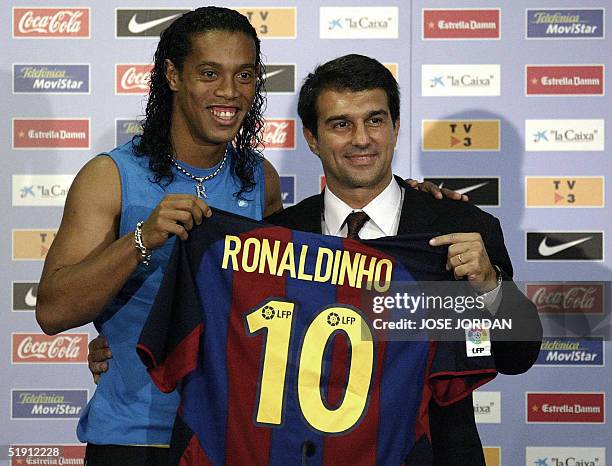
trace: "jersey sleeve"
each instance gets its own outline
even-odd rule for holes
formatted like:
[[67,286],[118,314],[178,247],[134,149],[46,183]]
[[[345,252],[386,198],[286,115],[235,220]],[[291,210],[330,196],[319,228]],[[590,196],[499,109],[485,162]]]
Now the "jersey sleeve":
[[196,367],[200,343],[200,337],[203,331],[203,322],[199,297],[195,277],[193,260],[190,260],[189,241],[182,241],[177,239],[156,298],[141,334],[136,350],[157,387],[164,392],[172,392],[183,377],[187,376]]

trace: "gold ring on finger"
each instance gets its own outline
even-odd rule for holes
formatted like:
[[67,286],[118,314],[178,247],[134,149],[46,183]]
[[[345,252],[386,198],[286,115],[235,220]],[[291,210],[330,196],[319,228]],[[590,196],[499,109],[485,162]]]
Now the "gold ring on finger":
[[461,265],[463,262],[461,256],[461,254],[458,254],[458,259]]

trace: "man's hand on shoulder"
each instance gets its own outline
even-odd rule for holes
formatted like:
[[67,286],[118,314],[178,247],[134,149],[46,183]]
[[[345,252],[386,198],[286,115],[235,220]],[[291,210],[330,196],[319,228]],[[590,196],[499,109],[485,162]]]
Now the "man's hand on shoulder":
[[430,246],[441,246],[448,245],[447,269],[454,272],[455,279],[467,278],[474,289],[479,293],[485,293],[491,291],[497,287],[497,276],[496,271],[491,263],[480,233],[473,232],[471,233],[454,233],[435,237],[430,240]]
[[460,200],[466,202],[470,199],[467,195],[445,188],[441,188],[434,183],[427,181],[419,182],[413,179],[405,179],[406,183],[412,188],[416,190],[425,192],[430,193],[433,197],[437,199],[441,199],[445,197],[454,200]]

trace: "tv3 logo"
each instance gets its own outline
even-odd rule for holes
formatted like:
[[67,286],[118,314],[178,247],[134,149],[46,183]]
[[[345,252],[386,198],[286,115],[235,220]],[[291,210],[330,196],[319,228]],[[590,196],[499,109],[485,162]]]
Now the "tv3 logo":
[[[573,203],[576,201],[575,194],[571,193],[569,193],[565,196],[568,203]],[[568,187],[570,191],[573,190],[576,184],[576,180],[565,180]],[[559,190],[561,186],[562,182],[561,180],[554,180],[553,183],[555,187],[555,190]]]
[[[472,139],[469,135],[473,125],[470,123],[456,124],[458,123],[450,123],[449,126],[451,130],[451,145],[455,146],[460,143],[465,147],[470,147],[472,144]],[[467,135],[461,139],[455,137],[458,127]]]

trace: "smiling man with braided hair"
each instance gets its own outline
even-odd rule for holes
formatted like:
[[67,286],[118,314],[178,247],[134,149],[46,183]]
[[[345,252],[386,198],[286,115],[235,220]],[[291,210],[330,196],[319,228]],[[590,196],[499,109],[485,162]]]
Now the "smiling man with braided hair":
[[59,231],[46,259],[38,296],[37,319],[45,332],[51,334],[92,322],[107,339],[113,351],[109,372],[100,382],[79,423],[78,434],[80,440],[88,443],[86,458],[88,465],[166,465],[167,447],[178,404],[177,394],[163,394],[154,386],[134,350],[138,336],[152,304],[175,238],[186,239],[192,227],[210,214],[209,205],[256,219],[282,209],[278,175],[274,169],[254,148],[260,145],[264,96],[260,42],[253,27],[243,15],[225,8],[205,7],[185,14],[163,32],[156,53],[142,136],[93,159],[82,168],[70,189]]

